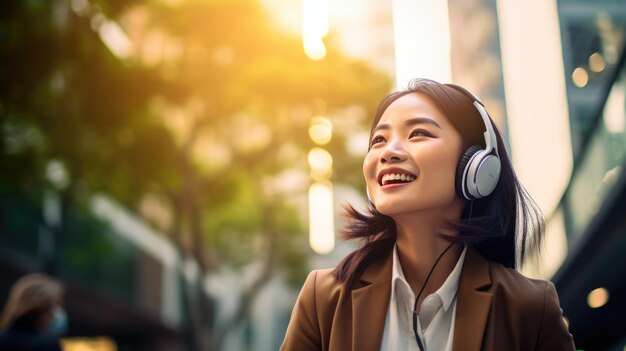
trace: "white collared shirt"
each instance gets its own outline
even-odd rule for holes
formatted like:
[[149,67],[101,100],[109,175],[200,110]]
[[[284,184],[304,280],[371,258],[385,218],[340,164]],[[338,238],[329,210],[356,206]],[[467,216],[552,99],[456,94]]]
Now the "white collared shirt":
[[[465,247],[456,265],[442,286],[435,292],[427,296],[422,302],[418,316],[418,332],[423,342],[425,349],[431,351],[448,351],[452,350],[458,285],[466,252]],[[410,286],[406,280],[399,260],[396,247],[394,247],[390,297],[381,347],[381,351],[419,351],[413,328],[413,312],[415,296]]]

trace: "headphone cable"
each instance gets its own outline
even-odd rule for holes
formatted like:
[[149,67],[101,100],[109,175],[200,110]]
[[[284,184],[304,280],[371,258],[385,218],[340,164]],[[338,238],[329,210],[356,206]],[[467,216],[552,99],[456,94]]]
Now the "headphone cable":
[[[446,249],[438,256],[427,276],[425,281],[420,290],[416,298],[414,303],[413,314],[413,329],[419,349],[422,351],[426,351],[423,342],[419,336],[417,329],[417,321],[418,317],[417,306],[418,301],[438,263],[441,259],[449,250],[453,245],[455,243],[450,243]],[[473,205],[473,198],[470,202],[469,217],[468,224],[471,224]]]
[[428,274],[425,281],[420,290],[415,300],[413,312],[413,331],[414,331],[417,343],[421,351],[425,351],[425,348],[423,342],[419,336],[417,329],[417,317],[418,319],[417,305],[418,301],[424,290],[428,282],[438,263],[441,259],[449,250],[453,245],[451,242],[446,249],[442,252],[436,260]]

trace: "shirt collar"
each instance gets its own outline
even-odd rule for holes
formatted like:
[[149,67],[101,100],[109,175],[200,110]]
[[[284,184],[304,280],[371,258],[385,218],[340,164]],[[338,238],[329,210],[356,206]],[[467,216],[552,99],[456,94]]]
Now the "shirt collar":
[[397,245],[398,244],[394,245],[393,253],[392,274],[391,295],[394,300],[398,296],[396,291],[399,287],[399,285],[403,286],[405,291],[411,295],[411,299],[414,300],[414,297],[411,288],[406,279],[399,261],[399,257],[397,251]]
[[[467,247],[465,246],[455,266],[444,283],[434,294],[436,294],[442,299],[442,306],[446,312],[447,312],[454,300],[457,291],[461,273],[466,254]],[[396,285],[401,282],[409,291],[411,291],[410,286],[407,282],[400,263],[397,251],[397,244],[393,251],[392,277],[391,292],[392,298],[396,296]]]

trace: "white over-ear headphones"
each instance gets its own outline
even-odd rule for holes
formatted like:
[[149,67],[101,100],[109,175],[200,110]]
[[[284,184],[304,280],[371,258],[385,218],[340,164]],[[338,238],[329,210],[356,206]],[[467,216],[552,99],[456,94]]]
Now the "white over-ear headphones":
[[484,132],[485,148],[477,145],[470,146],[463,154],[460,159],[457,167],[456,186],[457,193],[461,196],[469,200],[483,198],[491,194],[497,185],[500,177],[501,168],[501,164],[497,148],[497,141],[495,132],[489,116],[484,107],[483,103],[474,95],[466,89],[457,85],[451,84],[445,84],[451,87],[462,93],[472,100],[482,119],[485,126],[486,131]]

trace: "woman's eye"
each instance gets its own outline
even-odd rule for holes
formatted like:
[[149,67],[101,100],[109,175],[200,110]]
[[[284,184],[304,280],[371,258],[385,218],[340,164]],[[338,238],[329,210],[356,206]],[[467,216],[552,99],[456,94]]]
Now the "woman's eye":
[[381,136],[374,136],[376,137],[372,138],[370,145],[372,146],[379,143],[383,142],[386,140]]
[[424,130],[420,129],[413,130],[410,134],[409,138],[420,137],[427,137],[431,136],[431,134]]

